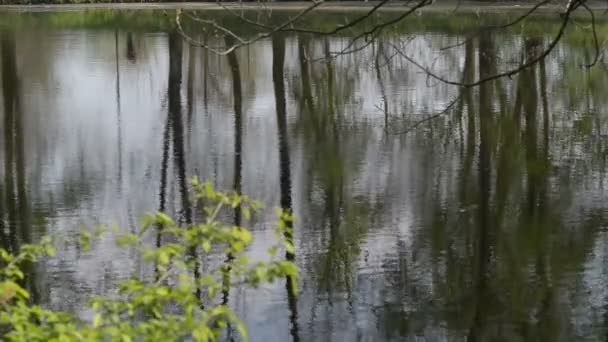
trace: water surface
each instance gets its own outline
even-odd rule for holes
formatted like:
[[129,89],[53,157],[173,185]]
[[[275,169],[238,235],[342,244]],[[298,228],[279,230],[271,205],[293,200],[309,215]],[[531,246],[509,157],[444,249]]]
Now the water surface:
[[[114,224],[132,231],[145,211],[165,210],[184,222],[192,215],[188,207],[187,178],[194,176],[212,181],[220,189],[241,191],[265,202],[267,207],[291,206],[298,219],[295,227],[296,261],[302,273],[298,298],[288,298],[284,281],[258,290],[232,289],[228,303],[246,321],[252,341],[506,340],[544,341],[601,340],[608,338],[608,248],[606,174],[608,150],[608,73],[603,60],[591,70],[580,67],[594,58],[583,25],[573,27],[549,58],[516,76],[467,90],[437,82],[395,53],[393,45],[404,44],[404,51],[448,79],[467,81],[519,65],[535,56],[538,46],[549,42],[559,22],[539,17],[509,32],[497,33],[470,31],[477,24],[504,20],[499,16],[424,14],[411,24],[400,25],[356,53],[323,59],[347,45],[353,32],[336,36],[278,35],[223,56],[184,43],[161,13],[96,11],[61,13],[6,13],[1,15],[2,129],[0,133],[0,211],[2,215],[2,243],[10,249],[46,234],[60,238],[74,236],[83,225]],[[31,288],[42,305],[86,315],[85,304],[90,295],[109,292],[117,281],[148,272],[130,252],[120,251],[107,239],[86,254],[70,243],[61,244],[59,254],[36,269]],[[256,218],[252,256],[261,256],[274,241],[272,210]],[[313,26],[339,23],[340,13],[315,14]],[[433,115],[438,116],[411,130],[413,124]],[[195,37],[222,44],[222,37]]]

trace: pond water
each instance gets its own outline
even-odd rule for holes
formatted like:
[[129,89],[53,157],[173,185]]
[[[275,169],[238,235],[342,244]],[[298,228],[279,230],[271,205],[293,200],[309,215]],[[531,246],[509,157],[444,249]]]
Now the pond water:
[[[469,27],[504,20],[504,15],[424,14],[413,19],[414,23],[393,28],[359,51],[329,59],[322,58],[345,48],[354,32],[342,32],[340,36],[312,36],[290,33],[263,40],[225,56],[185,44],[160,12],[86,11],[0,14],[2,93],[0,144],[0,207],[3,245],[10,248],[48,234],[60,239],[73,236],[82,228],[106,223],[133,230],[143,213],[163,209],[184,221],[190,213],[185,182],[192,176],[212,181],[221,190],[235,189],[264,202],[268,208],[290,204],[298,219],[295,225],[296,262],[302,274],[298,297],[289,299],[283,281],[258,290],[232,289],[228,304],[246,321],[252,341],[515,340],[537,341],[606,340],[608,336],[608,173],[608,69],[602,60],[589,71],[581,66],[593,60],[592,42],[584,23],[573,27],[546,60],[514,77],[467,90],[436,81],[396,53],[395,46],[448,80],[468,81],[522,64],[550,42],[560,23],[542,16],[506,32],[472,32]],[[86,316],[85,304],[90,295],[109,292],[117,282],[147,270],[132,253],[118,250],[110,240],[102,240],[87,254],[71,243],[60,244],[59,254],[36,268],[30,287],[41,304]],[[274,211],[256,217],[251,255],[263,255],[274,240]],[[340,24],[340,14],[315,14],[316,24]],[[208,42],[221,43],[222,38],[210,37]]]

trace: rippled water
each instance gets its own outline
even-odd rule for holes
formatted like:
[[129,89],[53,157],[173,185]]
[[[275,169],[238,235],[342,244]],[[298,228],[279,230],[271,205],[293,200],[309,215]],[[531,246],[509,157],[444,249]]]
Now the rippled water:
[[[604,340],[608,337],[608,248],[606,174],[608,147],[608,73],[603,60],[590,71],[580,67],[594,55],[583,26],[573,27],[547,60],[516,76],[466,91],[432,79],[394,52],[395,44],[449,80],[472,80],[489,73],[512,68],[533,57],[539,44],[547,44],[559,23],[541,17],[527,22],[525,28],[498,34],[469,32],[467,27],[477,16],[424,14],[415,25],[396,28],[359,52],[328,60],[320,58],[347,45],[349,35],[320,37],[288,34],[264,40],[224,57],[186,44],[155,13],[93,12],[2,14],[0,28],[3,101],[0,138],[0,180],[3,245],[11,247],[47,234],[60,238],[75,235],[81,227],[107,223],[133,230],[142,214],[162,208],[182,219],[188,215],[185,182],[191,175],[210,180],[221,189],[238,189],[272,207],[291,202],[298,220],[295,226],[296,261],[301,271],[300,294],[291,306],[283,282],[257,290],[233,289],[229,303],[247,323],[252,341],[509,340],[551,341]],[[31,287],[42,304],[87,315],[84,305],[91,295],[109,291],[120,279],[147,272],[132,253],[119,251],[110,240],[99,242],[89,254],[68,243],[61,244],[58,256],[37,267]],[[272,210],[256,220],[251,255],[260,256],[274,242]],[[318,21],[337,22],[337,14],[318,14]],[[410,129],[415,122],[437,114],[436,118]],[[484,21],[500,22],[500,16],[486,15]]]

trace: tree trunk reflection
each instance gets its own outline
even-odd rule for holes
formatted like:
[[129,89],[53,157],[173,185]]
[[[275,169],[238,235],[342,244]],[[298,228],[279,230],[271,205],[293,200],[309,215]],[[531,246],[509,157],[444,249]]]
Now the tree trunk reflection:
[[[273,55],[272,74],[274,89],[278,138],[279,162],[280,207],[290,213],[292,212],[291,177],[289,148],[287,130],[287,115],[286,108],[284,71],[285,57],[285,37],[282,35],[275,35],[272,39],[272,51]],[[298,309],[296,295],[293,290],[295,289],[294,279],[291,277],[286,277],[286,289],[290,314],[291,329],[290,331],[293,341],[299,341]],[[286,259],[290,261],[295,261],[295,254],[286,251]],[[285,238],[293,244],[293,231],[286,233]],[[295,227],[288,227],[292,229]]]
[[[18,72],[15,33],[11,31],[7,31],[1,34],[2,82],[3,93],[4,125],[5,184],[0,189],[4,191],[3,197],[0,201],[6,201],[6,209],[3,204],[0,209],[6,210],[6,218],[8,233],[7,236],[4,225],[0,226],[2,230],[2,244],[9,252],[16,253],[22,244],[33,243],[31,228],[31,212],[28,198],[26,161],[24,139],[23,119],[21,109],[19,91],[21,86],[17,73]],[[40,302],[40,294],[36,284],[36,274],[34,265],[27,263],[23,269],[25,274],[24,285],[30,294],[34,303]],[[1,211],[0,221],[4,221],[5,212]]]

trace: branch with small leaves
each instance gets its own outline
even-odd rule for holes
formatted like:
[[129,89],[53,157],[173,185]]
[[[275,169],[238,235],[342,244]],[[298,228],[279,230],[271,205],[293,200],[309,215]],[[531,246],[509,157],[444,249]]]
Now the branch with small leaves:
[[[86,248],[107,234],[114,235],[116,246],[135,250],[144,262],[154,265],[156,276],[153,280],[138,276],[119,284],[115,295],[98,296],[92,300],[89,307],[93,313],[92,321],[85,321],[68,313],[44,309],[30,302],[29,294],[20,283],[27,277],[19,267],[25,262],[35,262],[54,253],[52,241],[46,237],[37,245],[23,245],[16,256],[0,248],[0,323],[4,328],[1,333],[2,341],[105,341],[172,340],[216,341],[229,325],[235,328],[243,338],[248,338],[245,326],[228,306],[218,301],[217,296],[222,291],[228,291],[232,285],[254,287],[286,277],[297,279],[298,271],[294,263],[278,256],[279,249],[293,253],[293,243],[285,238],[284,231],[291,226],[292,216],[280,210],[277,226],[277,244],[269,250],[269,261],[251,263],[245,253],[253,238],[248,228],[220,222],[222,209],[240,208],[248,221],[261,204],[245,195],[217,192],[210,183],[202,183],[194,178],[192,185],[195,200],[202,208],[206,219],[200,224],[179,227],[171,217],[163,213],[145,215],[138,233],[125,233],[115,229],[97,229],[92,233],[84,232],[78,239]],[[211,268],[204,275],[193,271],[197,260],[213,253],[229,253],[234,257],[222,264]],[[161,234],[167,242],[159,246],[151,246],[146,243],[148,234]],[[200,291],[205,294],[204,299],[199,296]],[[228,271],[230,282],[225,282]]]

